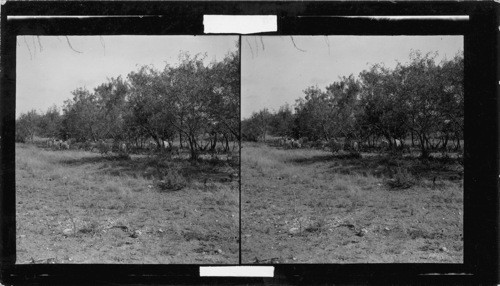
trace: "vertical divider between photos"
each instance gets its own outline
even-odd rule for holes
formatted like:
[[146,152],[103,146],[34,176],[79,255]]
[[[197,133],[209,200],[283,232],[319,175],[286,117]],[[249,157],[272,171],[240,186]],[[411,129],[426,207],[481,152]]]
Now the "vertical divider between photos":
[[499,113],[497,68],[498,64],[498,9],[493,5],[476,5],[469,17],[470,21],[469,28],[464,37],[464,49],[465,53],[464,74],[465,99],[464,174],[464,262],[470,272],[475,273],[480,281],[498,282],[498,208],[499,144]]
[[242,37],[240,34],[238,38],[239,52],[239,70],[240,82],[239,91],[240,103],[239,101],[240,106],[239,110],[240,114],[239,127],[239,156],[239,210],[239,235],[238,239],[239,243],[239,247],[238,264],[241,265],[242,263],[242,202],[241,200],[242,196],[241,191],[242,193],[242,173],[241,169],[242,163],[242,135],[241,122],[242,118],[241,111],[241,107],[242,85],[241,77],[242,65]]
[[15,95],[16,87],[15,83],[16,75],[16,38],[12,23],[7,22],[8,7],[5,4],[2,8],[1,19],[1,65],[2,69],[0,91],[1,89],[0,104],[1,131],[0,170],[0,240],[0,262],[3,268],[15,263],[16,257],[16,238],[15,233],[16,229],[15,212]]

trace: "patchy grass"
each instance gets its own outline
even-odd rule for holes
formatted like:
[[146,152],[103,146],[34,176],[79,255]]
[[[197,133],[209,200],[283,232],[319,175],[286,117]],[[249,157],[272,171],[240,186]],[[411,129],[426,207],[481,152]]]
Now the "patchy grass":
[[305,149],[284,150],[257,143],[243,144],[242,156],[242,263],[463,263],[463,183],[462,179],[463,167],[456,161],[433,159],[423,162],[413,158],[362,153],[361,157],[337,156],[325,151]]
[[238,171],[230,162],[214,164],[201,160],[196,165],[182,158],[150,157],[139,155],[123,158],[116,156],[101,156],[95,153],[80,151],[54,151],[25,144],[16,144],[16,177],[17,263],[188,263],[193,264],[238,263],[239,212]]

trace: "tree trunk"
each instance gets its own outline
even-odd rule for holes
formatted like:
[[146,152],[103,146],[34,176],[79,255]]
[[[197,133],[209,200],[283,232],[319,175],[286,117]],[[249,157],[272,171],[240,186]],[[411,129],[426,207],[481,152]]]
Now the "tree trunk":
[[196,148],[196,142],[192,137],[188,137],[188,140],[190,148],[190,159],[193,160],[193,161],[198,159],[198,154]]
[[455,149],[456,153],[457,152],[460,150],[461,146],[460,142],[460,138],[457,134],[456,138],[457,142]]
[[158,136],[154,136],[153,138],[157,144],[157,149],[159,150],[163,149],[162,148],[163,143]]
[[446,148],[448,143],[449,137],[448,131],[447,133],[446,131],[444,138],[442,146],[442,147],[445,151],[447,148]]
[[211,149],[210,147],[211,151],[214,151],[216,147],[217,143],[217,133],[215,133],[214,136],[211,147]]
[[223,137],[226,137],[224,138],[225,140],[226,145],[225,150],[226,152],[229,151],[229,139],[227,135]]
[[424,134],[420,134],[422,135],[419,135],[419,139],[421,150],[421,154],[420,158],[423,159],[427,159],[429,156],[429,152],[427,147],[426,149],[426,142],[427,140],[425,135]]
[[179,137],[180,149],[183,149],[183,140],[182,133],[179,129]]

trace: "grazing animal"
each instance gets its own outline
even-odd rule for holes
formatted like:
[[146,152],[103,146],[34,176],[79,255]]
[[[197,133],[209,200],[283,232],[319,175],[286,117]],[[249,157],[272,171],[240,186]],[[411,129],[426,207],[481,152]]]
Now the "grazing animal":
[[329,147],[331,151],[332,152],[334,153],[339,151],[342,150],[342,145],[341,143],[336,141],[337,140],[330,140],[327,144],[326,148],[327,147]]
[[67,141],[63,141],[65,142],[61,142],[60,145],[60,149],[68,150],[70,149],[70,145],[69,144]]
[[112,145],[108,143],[101,139],[97,144],[97,148],[98,148],[100,153],[102,154],[106,154],[111,151],[112,147]]
[[62,141],[57,139],[57,140],[54,141],[53,148],[58,150],[62,148],[61,147]]
[[171,146],[170,142],[167,141],[163,141],[163,147],[166,149],[170,148]]
[[328,148],[329,142],[326,140],[322,140],[320,141],[321,147],[321,149],[325,149],[327,146]]
[[389,143],[388,141],[384,139],[384,140],[381,141],[380,146],[382,149],[387,149],[389,147]]
[[149,141],[148,146],[149,149],[152,150],[156,149],[157,148],[157,144],[153,141]]
[[353,151],[357,151],[355,152],[359,151],[359,143],[357,141],[353,141],[352,143],[352,147]]
[[449,154],[450,153],[454,151],[456,147],[451,144],[447,144],[446,146],[446,150]]
[[119,151],[122,152],[127,152],[127,147],[126,143],[122,142],[119,146]]
[[72,144],[71,143],[71,148],[76,149],[78,150],[82,148],[82,144],[84,143],[76,142]]
[[292,147],[295,148],[300,148],[302,147],[300,142],[298,141],[293,140],[292,143]]
[[398,139],[395,139],[395,146],[397,147],[401,147],[402,145],[402,141]]
[[99,149],[98,146],[99,145],[98,142],[89,142],[88,147],[88,151],[92,151],[91,152],[95,150],[95,149]]
[[319,140],[315,140],[317,141],[312,141],[310,145],[312,146],[310,147],[316,148],[320,148],[321,146],[321,141]]

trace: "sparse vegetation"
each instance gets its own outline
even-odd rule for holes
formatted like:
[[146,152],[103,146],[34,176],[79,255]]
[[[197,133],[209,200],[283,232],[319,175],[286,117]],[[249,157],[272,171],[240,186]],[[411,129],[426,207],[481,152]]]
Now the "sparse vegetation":
[[[57,152],[30,144],[16,144],[17,263],[186,263],[197,264],[229,263],[234,264],[238,262],[238,197],[238,178],[229,175],[239,173],[230,163],[215,165],[202,158],[195,166],[183,158],[172,158],[141,155],[130,155],[130,159],[122,160],[112,157],[103,157],[96,153],[76,150]],[[170,191],[181,187],[182,191]]]
[[457,159],[450,161],[434,159],[427,162],[410,157],[388,157],[384,154],[364,153],[362,157],[345,157],[332,155],[329,151],[310,149],[289,149],[277,148],[266,143],[243,143],[242,157],[242,263],[268,263],[272,260],[277,263],[461,263],[463,259],[463,181],[460,174],[463,170]]
[[389,179],[387,183],[390,188],[395,189],[407,189],[415,185],[416,184],[416,180],[415,179],[406,169],[402,168],[397,168],[396,175],[395,173],[394,178],[390,179]]
[[419,152],[422,159],[428,158],[430,153],[440,151],[460,153],[463,145],[464,111],[463,54],[459,53],[453,59],[436,62],[437,54],[429,53],[425,55],[418,51],[411,51],[409,63],[400,63],[392,70],[381,64],[376,64],[360,72],[358,76],[351,75],[342,77],[322,89],[317,86],[306,87],[303,91],[303,97],[298,98],[293,106],[285,104],[276,111],[271,111],[266,108],[255,112],[249,117],[242,121],[242,139],[248,141],[265,141],[274,136],[281,138],[277,145],[287,148],[307,148],[328,149],[335,154],[341,151],[347,151],[341,157],[359,156],[359,151],[377,150],[399,156],[411,149]]
[[[454,58],[436,62],[437,54],[411,51],[408,62],[389,68],[381,64],[374,64],[355,75],[343,76],[321,88],[316,85],[304,87],[302,94],[293,105],[283,104],[277,111],[264,108],[255,111],[241,122],[243,144],[242,159],[242,262],[247,263],[458,263],[463,261],[462,219],[463,173],[462,155],[464,118],[463,54],[459,51]],[[306,84],[327,80],[328,75],[310,72],[309,79],[307,74],[296,74],[297,80]],[[292,92],[286,82],[276,85],[266,83],[272,90]],[[277,66],[289,66],[280,54],[273,63]],[[276,98],[291,98],[286,94],[277,94]],[[304,65],[304,70],[316,68]],[[320,57],[309,57],[313,62]],[[292,61],[302,60],[300,56]]]
[[[57,150],[80,149],[98,152],[103,155],[117,154],[124,159],[128,159],[127,153],[162,152],[178,153],[178,149],[186,148],[190,150],[190,159],[195,160],[205,152],[228,152],[236,147],[240,139],[239,122],[239,91],[240,87],[239,56],[238,51],[230,51],[222,61],[206,64],[202,55],[191,56],[186,52],[179,54],[179,62],[174,65],[167,64],[163,70],[158,70],[150,66],[142,66],[136,71],[131,71],[125,79],[121,77],[109,79],[91,91],[84,87],[78,87],[70,93],[61,110],[55,105],[40,115],[35,109],[19,115],[16,121],[16,141],[21,143],[26,142],[34,142],[36,137],[46,138],[44,143]],[[178,142],[177,146],[173,146],[174,141]]]
[[[238,262],[239,166],[240,82],[239,41],[217,60],[208,61],[209,54],[190,55],[189,51],[182,51],[176,55],[162,51],[164,67],[137,64],[137,69],[129,72],[127,76],[107,79],[91,90],[77,85],[71,93],[48,96],[45,100],[62,96],[67,98],[61,106],[54,105],[45,112],[32,110],[18,115],[16,121],[16,144],[17,252],[18,263],[139,263],[234,264]],[[96,84],[95,79],[82,77],[77,82]],[[171,62],[170,56],[178,56],[178,63]]]

